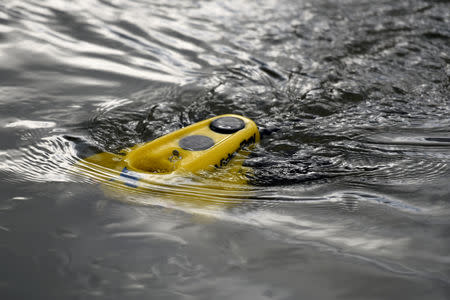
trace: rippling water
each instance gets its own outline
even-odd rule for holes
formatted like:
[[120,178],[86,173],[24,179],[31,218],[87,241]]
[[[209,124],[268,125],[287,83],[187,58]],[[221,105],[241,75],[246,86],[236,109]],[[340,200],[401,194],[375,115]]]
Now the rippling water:
[[[7,0],[0,3],[0,172],[2,195],[0,199],[0,294],[2,299],[450,299],[450,97],[450,5],[445,1],[420,0],[400,1],[311,1],[175,1],[75,0]],[[137,143],[144,142],[206,118],[225,113],[238,113],[254,119],[264,136],[245,164],[253,169],[250,187],[231,186],[226,192],[216,187],[226,183],[226,178],[217,179],[214,185],[203,186],[201,182],[150,183],[140,193],[112,184],[99,184],[100,178],[81,173],[73,166],[80,158],[99,150],[115,152]],[[115,175],[106,169],[105,178]]]

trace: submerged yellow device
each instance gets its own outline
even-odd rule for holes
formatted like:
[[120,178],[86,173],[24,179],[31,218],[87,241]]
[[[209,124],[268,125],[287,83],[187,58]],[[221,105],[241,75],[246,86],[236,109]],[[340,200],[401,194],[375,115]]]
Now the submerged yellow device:
[[[257,126],[251,119],[238,115],[228,114],[211,118],[186,127],[144,144],[139,144],[121,151],[117,154],[107,152],[96,154],[83,160],[78,164],[84,169],[92,172],[92,166],[97,166],[97,171],[93,172],[99,173],[98,168],[102,168],[115,171],[128,187],[139,187],[140,181],[152,180],[157,177],[158,181],[191,174],[198,174],[204,172],[211,174],[215,172],[223,175],[223,170],[227,169],[227,177],[234,176],[229,172],[241,172],[243,159],[233,159],[238,154],[248,154],[248,148],[260,140],[260,136]],[[235,180],[235,183],[244,183],[241,175],[239,180]]]

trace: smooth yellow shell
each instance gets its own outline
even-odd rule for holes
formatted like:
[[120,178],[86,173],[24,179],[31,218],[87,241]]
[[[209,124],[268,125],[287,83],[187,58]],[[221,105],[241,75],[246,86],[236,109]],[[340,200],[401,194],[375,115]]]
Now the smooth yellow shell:
[[[96,173],[97,177],[108,177],[106,170],[114,170],[122,180],[124,184],[130,187],[139,187],[139,183],[146,180],[168,180],[190,174],[206,173],[210,177],[214,174],[227,179],[224,181],[242,184],[246,183],[242,165],[244,156],[248,154],[248,147],[259,141],[260,137],[256,124],[250,119],[239,115],[229,114],[214,117],[183,128],[147,143],[137,145],[123,150],[118,155],[108,152],[96,154],[85,159],[78,163],[79,167],[89,174]],[[103,178],[111,181],[116,179]]]

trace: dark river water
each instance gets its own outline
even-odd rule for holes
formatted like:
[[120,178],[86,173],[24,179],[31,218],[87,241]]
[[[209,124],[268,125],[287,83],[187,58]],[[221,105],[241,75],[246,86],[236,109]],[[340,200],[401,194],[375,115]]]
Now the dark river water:
[[[403,1],[385,0],[187,1],[125,0],[1,0],[0,13],[0,299],[412,299],[450,299],[450,5],[447,1],[417,0]],[[249,188],[226,192],[210,187],[207,194],[188,188],[186,184],[151,185],[144,194],[106,186],[92,177],[74,170],[74,164],[94,148],[113,152],[152,139],[206,118],[227,113],[241,114],[255,120],[264,136],[245,164],[252,169]]]

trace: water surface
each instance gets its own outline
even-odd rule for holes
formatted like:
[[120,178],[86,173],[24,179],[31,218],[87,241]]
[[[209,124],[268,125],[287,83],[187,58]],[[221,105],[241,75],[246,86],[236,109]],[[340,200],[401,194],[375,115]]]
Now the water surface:
[[[82,0],[73,1],[4,0],[0,5],[0,258],[0,296],[4,299],[450,299],[450,117],[449,81],[450,77],[450,10],[447,1],[416,0],[404,1],[306,1],[169,1]],[[149,193],[135,193],[106,186],[72,168],[79,159],[97,149],[114,152],[150,140],[203,119],[225,113],[238,113],[254,119],[265,136],[245,164],[253,169],[251,188],[222,193],[213,187],[189,188],[186,183],[148,186]]]

